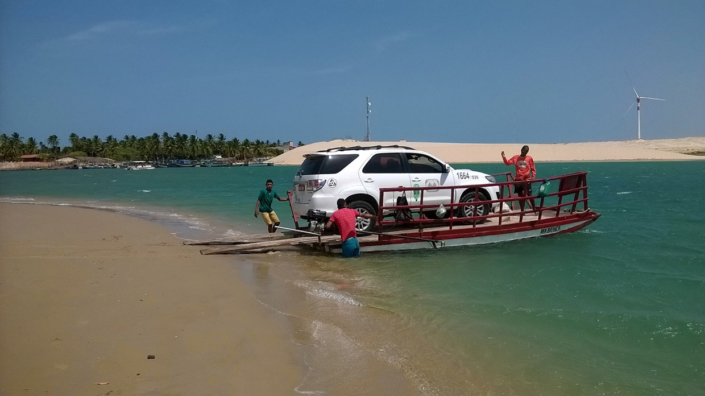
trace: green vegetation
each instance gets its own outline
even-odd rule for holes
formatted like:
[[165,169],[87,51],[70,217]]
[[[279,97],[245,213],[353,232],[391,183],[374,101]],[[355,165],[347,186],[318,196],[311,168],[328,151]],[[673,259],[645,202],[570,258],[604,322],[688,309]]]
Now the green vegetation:
[[171,136],[166,132],[139,138],[126,135],[121,139],[116,139],[111,135],[102,140],[97,135],[90,138],[80,137],[73,132],[69,137],[69,145],[62,148],[56,135],[50,135],[46,142],[38,142],[32,137],[25,140],[16,132],[10,135],[0,134],[0,161],[17,161],[22,155],[37,154],[49,159],[86,156],[111,158],[118,161],[139,160],[159,161],[163,162],[179,159],[197,160],[210,158],[214,155],[219,155],[236,160],[243,160],[261,157],[271,157],[283,153],[277,147],[279,142],[240,140],[236,138],[229,140],[222,134],[215,136],[208,134],[202,140],[196,136],[177,133]]

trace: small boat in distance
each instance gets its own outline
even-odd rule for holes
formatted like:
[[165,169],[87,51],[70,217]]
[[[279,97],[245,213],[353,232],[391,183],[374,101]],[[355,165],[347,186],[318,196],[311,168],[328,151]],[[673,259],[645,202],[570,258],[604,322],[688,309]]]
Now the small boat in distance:
[[125,164],[125,169],[128,170],[151,170],[155,169],[155,167],[145,161],[133,161]]
[[259,158],[252,161],[246,162],[245,161],[244,166],[273,166],[274,164],[275,163],[269,162],[264,162],[264,159],[260,158]]
[[168,167],[195,167],[197,163],[195,163],[190,160],[181,159],[181,160],[174,161],[168,164]]

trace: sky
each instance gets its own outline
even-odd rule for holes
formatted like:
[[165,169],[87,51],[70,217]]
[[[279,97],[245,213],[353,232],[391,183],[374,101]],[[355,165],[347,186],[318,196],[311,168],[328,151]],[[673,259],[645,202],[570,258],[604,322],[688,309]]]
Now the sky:
[[64,146],[72,132],[82,136],[147,136],[153,133],[224,134],[229,138],[312,142],[343,138],[363,139],[366,131],[366,95],[371,103],[369,120],[372,140],[393,140],[486,143],[545,143],[636,139],[637,117],[634,92],[667,101],[642,100],[641,133],[644,139],[674,138],[705,135],[705,1],[570,1],[393,1],[389,0],[185,1],[40,1],[0,0],[0,133],[14,133],[44,141],[54,133]]

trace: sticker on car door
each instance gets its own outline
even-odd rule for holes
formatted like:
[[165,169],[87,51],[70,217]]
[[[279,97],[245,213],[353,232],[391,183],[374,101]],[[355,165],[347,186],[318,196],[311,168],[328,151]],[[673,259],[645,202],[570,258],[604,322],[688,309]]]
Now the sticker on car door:
[[[425,186],[428,187],[436,187],[440,186],[440,181],[437,179],[426,179],[425,182]],[[438,190],[439,189],[435,189],[431,190],[426,190],[429,192],[437,192]]]

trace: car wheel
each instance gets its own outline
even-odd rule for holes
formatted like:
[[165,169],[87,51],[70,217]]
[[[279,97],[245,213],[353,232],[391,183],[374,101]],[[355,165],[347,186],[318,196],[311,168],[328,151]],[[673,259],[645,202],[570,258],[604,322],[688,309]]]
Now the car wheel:
[[[475,210],[477,216],[485,216],[490,214],[490,204],[479,204],[475,205],[468,205],[458,208],[458,217],[472,217]],[[464,203],[480,201],[485,201],[489,199],[482,193],[484,192],[479,192],[477,199],[474,191],[466,193],[462,196],[459,202]],[[477,221],[481,223],[486,220],[485,219]]]
[[[377,215],[376,210],[368,203],[364,201],[354,201],[348,204],[348,208],[356,210],[362,214],[368,214]],[[374,228],[376,222],[375,219],[369,219],[361,217],[356,218],[356,231],[372,231]]]

